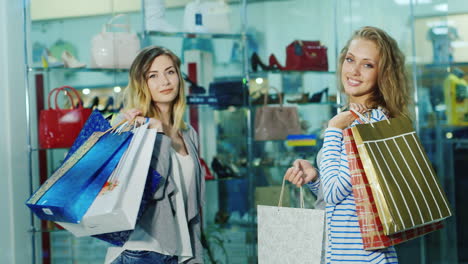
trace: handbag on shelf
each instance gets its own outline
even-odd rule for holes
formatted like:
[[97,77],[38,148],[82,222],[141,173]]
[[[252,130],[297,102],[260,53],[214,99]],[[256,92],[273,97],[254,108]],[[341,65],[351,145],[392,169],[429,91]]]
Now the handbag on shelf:
[[301,129],[297,107],[293,106],[283,106],[282,95],[277,91],[279,97],[280,105],[278,106],[268,106],[267,103],[268,93],[264,93],[264,104],[256,109],[254,125],[255,131],[255,141],[281,140],[286,140],[288,135],[297,134],[301,134]]
[[282,201],[285,184],[284,178],[278,204],[278,206],[269,206],[257,205],[258,225],[258,264],[265,264],[301,263],[316,264],[320,264],[322,259],[322,252],[325,227],[325,211],[317,209],[308,209],[304,208],[303,188],[300,189],[300,202],[301,208],[294,208],[282,207]]
[[228,4],[223,0],[202,2],[199,0],[194,0],[186,5],[184,11],[184,30],[187,32],[210,33],[219,34],[227,34],[231,33],[231,27],[229,17],[230,12],[230,8]]
[[[120,14],[113,17],[102,27],[102,31],[93,37],[91,41],[91,67],[96,68],[108,68],[129,69],[133,61],[140,49],[140,41],[136,33],[131,32],[131,26],[127,15]],[[127,22],[124,24],[113,24],[114,20],[122,17],[127,17]],[[118,32],[110,31],[114,28],[120,28],[126,30],[122,32]]]
[[444,219],[450,217],[452,213],[448,200],[443,190],[419,139],[416,134],[409,119],[403,116],[372,123],[358,112],[354,112],[366,123],[357,125],[351,128],[352,132],[364,170],[372,190],[372,195],[375,200],[378,213],[383,226],[384,235],[390,235],[430,224],[439,222]]
[[[67,86],[62,86],[51,91],[48,96],[48,108],[50,109],[40,111],[39,124],[39,146],[46,149],[53,148],[67,148],[72,146],[74,142],[92,111],[92,109],[84,108],[82,100],[78,92],[73,87]],[[71,106],[71,109],[61,109],[58,105],[58,96],[62,91],[66,94]],[[51,97],[54,96],[54,107],[51,106]],[[74,100],[72,95],[75,95],[77,102]]]
[[248,93],[247,89],[242,80],[224,80],[222,81],[214,81],[209,84],[209,94],[215,96],[217,100],[217,107],[221,108],[229,106],[242,106],[247,105],[247,99]]
[[441,221],[433,223],[387,236],[384,234],[381,220],[377,212],[377,206],[373,197],[371,188],[366,176],[353,136],[352,131],[349,127],[343,131],[346,152],[350,170],[353,195],[356,203],[356,211],[363,241],[363,246],[365,250],[375,250],[384,248],[399,244],[443,228],[443,224]]
[[289,44],[286,48],[286,70],[307,71],[328,71],[327,47],[321,44],[320,41],[308,41],[296,40]]

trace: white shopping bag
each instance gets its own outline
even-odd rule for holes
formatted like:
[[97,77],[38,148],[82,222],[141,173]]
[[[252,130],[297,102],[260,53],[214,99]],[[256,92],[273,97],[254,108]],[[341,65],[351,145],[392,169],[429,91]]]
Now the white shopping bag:
[[57,222],[57,223],[78,237],[87,236],[134,229],[147,177],[156,136],[157,133],[155,129],[148,129],[148,123],[135,129],[133,138],[127,150],[103,189],[97,197],[84,216],[80,224],[76,224]]
[[[325,211],[316,209],[292,208],[281,207],[282,198],[284,187],[284,179],[278,207],[257,205],[258,229],[258,264],[294,264],[298,263],[305,264],[321,264],[322,244],[324,237],[324,231]],[[301,208],[303,206],[302,188],[301,190]]]

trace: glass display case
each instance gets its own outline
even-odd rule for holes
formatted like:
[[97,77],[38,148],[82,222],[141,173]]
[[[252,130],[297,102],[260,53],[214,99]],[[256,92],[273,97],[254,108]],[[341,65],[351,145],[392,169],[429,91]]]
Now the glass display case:
[[[164,24],[155,24],[151,1],[110,1],[104,8],[99,5],[86,7],[75,14],[63,13],[48,16],[41,8],[28,2],[26,6],[28,62],[28,111],[31,116],[30,129],[31,191],[35,190],[62,162],[68,149],[42,149],[38,147],[37,132],[39,111],[48,107],[47,95],[55,87],[69,85],[80,91],[85,107],[92,107],[107,115],[118,112],[121,107],[120,95],[128,81],[128,69],[99,68],[92,65],[91,41],[116,14],[126,14],[114,23],[130,24],[129,31],[137,33],[142,47],[156,45],[168,47],[182,58],[188,105],[185,121],[197,129],[200,139],[200,153],[209,173],[206,178],[206,204],[203,215],[206,263],[257,263],[256,205],[277,205],[283,175],[296,158],[308,159],[314,165],[328,120],[346,105],[346,99],[338,90],[337,56],[353,31],[361,26],[370,25],[381,27],[396,39],[406,56],[408,69],[414,89],[414,124],[455,211],[455,216],[446,221],[445,229],[397,247],[400,263],[460,263],[468,261],[465,239],[468,235],[463,225],[467,217],[461,207],[465,200],[463,194],[467,139],[467,76],[462,73],[468,71],[464,41],[468,9],[456,1],[389,1],[377,3],[369,0],[300,1],[296,0],[273,1],[223,1],[211,18],[221,16],[219,25],[207,19],[208,28],[200,27],[199,21],[186,21],[185,16],[196,11],[189,1],[166,1]],[[52,223],[32,217],[30,230],[34,251],[33,263],[103,263],[107,244],[93,238],[77,238]],[[297,110],[300,133],[309,140],[297,143],[293,139],[255,140],[255,118],[262,106],[279,107],[280,103]],[[309,42],[320,47],[319,58],[327,60],[316,68],[294,66],[293,57],[301,43]],[[295,207],[299,191],[295,186],[288,184],[284,205]],[[87,64],[82,68],[68,68],[63,66],[62,54],[69,51],[79,63]],[[305,206],[313,209],[315,198],[311,192],[305,191]],[[59,97],[60,105],[66,101]]]

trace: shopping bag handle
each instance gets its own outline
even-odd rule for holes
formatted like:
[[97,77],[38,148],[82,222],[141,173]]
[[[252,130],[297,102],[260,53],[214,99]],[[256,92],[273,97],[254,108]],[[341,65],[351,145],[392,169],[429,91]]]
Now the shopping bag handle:
[[272,86],[271,85],[268,89],[267,87],[267,91],[264,95],[264,106],[266,106],[268,101],[268,93],[269,95],[268,90],[271,89],[272,89],[276,91],[279,98],[280,106],[281,108],[283,105],[283,99],[278,89]]
[[[285,176],[283,179],[281,193],[280,191],[280,196],[278,204],[278,207],[282,207],[283,196],[284,192],[285,184],[285,178],[286,180]],[[303,189],[301,185],[300,190],[300,208],[304,208],[304,202],[303,193]]]
[[[374,129],[374,125],[370,121],[370,119],[369,119],[360,113],[354,110],[355,109],[350,109],[349,111],[357,118],[361,119],[363,121],[367,124],[370,124]],[[387,116],[385,114],[384,116],[384,120],[386,120],[390,125],[390,122]]]

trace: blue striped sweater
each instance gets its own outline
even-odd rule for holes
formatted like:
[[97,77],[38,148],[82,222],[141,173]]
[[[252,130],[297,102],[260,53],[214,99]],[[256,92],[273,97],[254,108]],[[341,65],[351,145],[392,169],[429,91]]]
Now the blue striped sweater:
[[[342,130],[337,128],[328,128],[325,132],[322,159],[320,163],[320,178],[314,182],[307,185],[315,194],[322,186],[324,199],[327,204],[326,208],[327,238],[326,263],[373,263],[377,264],[390,263],[398,263],[397,257],[394,247],[378,250],[364,250],[356,210],[356,206],[352,190],[351,179]],[[381,109],[374,109],[371,113],[371,123],[385,119],[385,115]],[[358,124],[357,119],[351,126]]]

